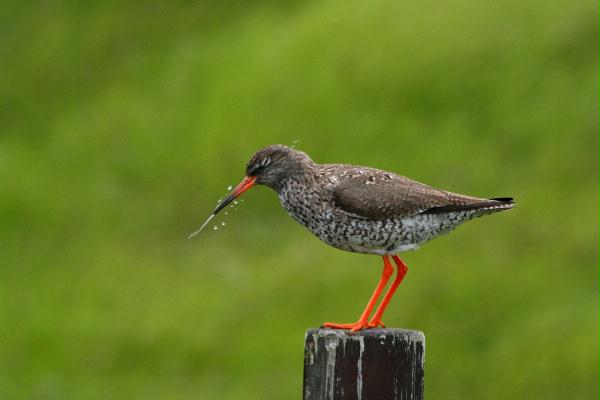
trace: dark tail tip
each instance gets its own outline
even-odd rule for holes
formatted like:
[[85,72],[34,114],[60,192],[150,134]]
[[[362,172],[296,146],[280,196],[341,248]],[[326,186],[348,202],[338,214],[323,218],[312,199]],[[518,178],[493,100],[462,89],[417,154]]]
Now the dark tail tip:
[[425,213],[433,214],[438,213],[457,211],[475,210],[484,209],[493,209],[499,211],[509,209],[514,207],[515,203],[513,198],[495,198],[476,202],[467,204],[452,204],[443,206],[439,206],[433,207],[425,211]]
[[508,204],[515,204],[514,199],[510,197],[503,197],[501,198],[493,198],[489,200],[492,200],[497,201]]

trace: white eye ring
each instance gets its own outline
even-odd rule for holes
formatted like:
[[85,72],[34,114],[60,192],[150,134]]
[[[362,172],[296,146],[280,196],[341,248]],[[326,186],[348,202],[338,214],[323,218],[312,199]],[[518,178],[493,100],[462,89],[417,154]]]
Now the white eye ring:
[[269,164],[270,164],[271,160],[268,156],[267,158],[265,158],[261,161],[260,165],[264,167],[265,166]]

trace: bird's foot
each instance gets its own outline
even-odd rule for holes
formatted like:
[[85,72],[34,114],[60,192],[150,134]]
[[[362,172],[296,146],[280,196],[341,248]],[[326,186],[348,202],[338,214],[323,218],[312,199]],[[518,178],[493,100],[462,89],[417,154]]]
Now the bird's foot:
[[368,323],[368,328],[377,328],[379,327],[384,328],[386,327],[384,323],[380,320],[376,321],[372,320]]
[[322,324],[322,327],[334,329],[340,329],[349,330],[352,332],[356,332],[370,327],[368,322],[366,320],[364,321],[359,321],[355,323],[348,323],[344,324],[336,323],[326,322]]

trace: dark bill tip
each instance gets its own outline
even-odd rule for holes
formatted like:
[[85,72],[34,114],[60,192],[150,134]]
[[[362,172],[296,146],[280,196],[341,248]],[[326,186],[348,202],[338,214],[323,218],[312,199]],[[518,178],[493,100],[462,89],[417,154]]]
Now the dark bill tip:
[[255,185],[256,177],[250,177],[246,176],[232,191],[229,195],[220,202],[215,209],[212,214],[215,215],[228,205],[234,200],[250,188]]

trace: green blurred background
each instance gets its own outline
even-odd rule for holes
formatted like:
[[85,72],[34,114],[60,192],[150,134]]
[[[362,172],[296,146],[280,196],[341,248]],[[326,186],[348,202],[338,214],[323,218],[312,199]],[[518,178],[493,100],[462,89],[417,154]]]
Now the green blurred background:
[[271,143],[295,144],[319,162],[357,163],[391,170],[438,187],[479,196],[514,196],[520,205],[513,211],[476,220],[404,257],[410,272],[385,316],[388,326],[420,329],[427,335],[426,397],[430,399],[598,399],[598,3],[589,1],[302,1],[153,2],[1,2],[0,25],[0,399],[296,399],[301,397],[304,330],[327,320],[350,323],[358,317],[380,275],[381,258],[342,252],[324,245],[286,215],[271,190],[259,187],[246,194],[238,210],[218,217],[226,226],[187,240],[226,191],[242,178],[246,162],[256,149]]

